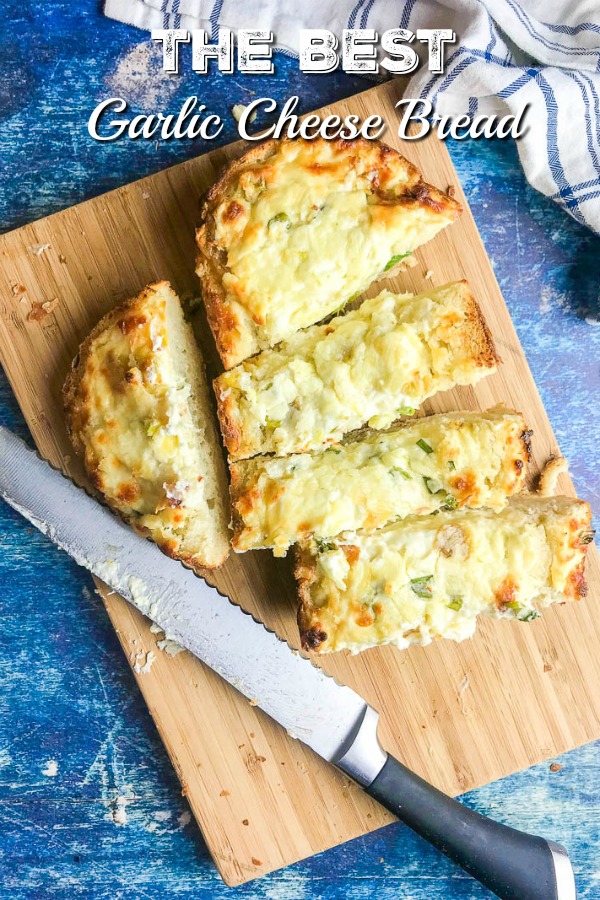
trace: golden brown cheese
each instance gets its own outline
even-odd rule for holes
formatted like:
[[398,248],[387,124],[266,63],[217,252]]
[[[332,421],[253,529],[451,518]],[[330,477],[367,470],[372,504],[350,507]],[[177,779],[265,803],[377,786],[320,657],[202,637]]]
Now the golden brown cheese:
[[521,414],[503,409],[494,409],[484,413],[458,412],[424,417],[388,432],[364,435],[359,439],[318,452],[279,457],[256,457],[234,463],[230,466],[234,533],[232,545],[239,552],[266,547],[274,549],[275,555],[284,555],[291,544],[311,536],[325,538],[362,529],[374,530],[394,519],[414,514],[425,515],[444,508],[488,506],[500,510],[509,496],[523,489],[530,452],[530,435]]
[[462,281],[415,295],[396,295],[386,291],[363,303],[358,309],[332,319],[328,324],[314,326],[296,334],[274,350],[266,350],[217,378],[214,383],[222,434],[232,460],[270,453],[281,455],[302,451],[339,440],[344,434],[366,424],[377,429],[388,427],[402,414],[411,413],[435,392],[473,383],[494,370],[498,361],[489,331],[467,283]]
[[394,150],[375,141],[272,140],[247,152],[241,159],[233,163],[210,191],[202,210],[202,224],[197,233],[199,252],[197,267],[209,321],[226,369],[288,337],[297,330],[320,321],[362,293],[381,273],[389,274],[410,253],[459,216],[461,209],[456,201],[421,180],[418,170]]
[[225,561],[229,548],[227,521],[227,481],[210,405],[203,365],[190,327],[184,320],[179,300],[166,282],[151,285],[137,297],[108,314],[85,341],[64,389],[68,428],[75,447],[83,456],[90,479],[111,505],[139,531],[155,540],[164,551],[195,566],[214,567]]
[[567,497],[545,498],[517,497],[498,514],[488,509],[452,511],[425,517],[411,517],[369,534],[361,533],[349,544],[334,540],[308,542],[300,547],[296,570],[300,599],[299,622],[303,647],[325,653],[349,648],[353,653],[377,645],[391,643],[402,649],[412,644],[424,645],[439,637],[461,640],[474,634],[478,614],[527,621],[539,616],[537,608],[586,596],[584,571],[586,547],[592,538],[590,505]]

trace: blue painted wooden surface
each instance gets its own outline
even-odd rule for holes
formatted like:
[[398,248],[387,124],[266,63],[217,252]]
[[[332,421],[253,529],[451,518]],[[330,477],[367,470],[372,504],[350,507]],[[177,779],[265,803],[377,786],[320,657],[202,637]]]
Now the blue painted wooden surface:
[[[273,900],[392,898],[476,900],[490,895],[398,824],[233,891],[223,886],[210,859],[108,620],[87,576],[7,507],[0,505],[0,896],[17,900],[83,897],[106,898],[263,898]],[[227,121],[223,143],[236,136],[230,105],[260,94],[281,98],[300,92],[306,110],[365,88],[364,82],[341,75],[301,77],[294,62],[279,56],[276,76],[261,79],[238,76],[198,78],[184,65],[179,78],[160,77],[159,59],[139,32],[101,18],[95,0],[36,2],[32,0],[3,0],[0,24],[0,229],[9,229],[205,150],[199,142],[95,144],[87,135],[86,120],[95,103],[112,94],[126,96],[136,111],[177,110],[183,98],[195,92]],[[509,142],[469,141],[450,148],[563,451],[568,456],[579,493],[600,509],[600,326],[585,322],[600,319],[599,241],[526,186],[514,148]],[[572,852],[581,898],[600,898],[600,743],[564,755],[560,772],[551,772],[547,763],[468,795],[465,802],[506,822],[560,839]],[[27,432],[12,393],[3,379],[0,383],[0,419],[25,436]]]

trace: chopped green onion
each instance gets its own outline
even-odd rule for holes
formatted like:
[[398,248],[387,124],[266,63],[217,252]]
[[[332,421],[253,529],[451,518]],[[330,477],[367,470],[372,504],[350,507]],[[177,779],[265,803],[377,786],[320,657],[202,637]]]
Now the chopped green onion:
[[426,476],[423,476],[424,483],[429,493],[433,495],[440,493],[444,490],[443,485],[437,479]]
[[281,421],[273,419],[267,417],[265,422],[265,426],[267,430],[274,430],[281,426]]
[[332,542],[328,542],[322,539],[317,538],[315,541],[318,551],[322,553],[333,551],[337,548]]
[[449,460],[447,463],[447,466],[449,470],[455,470],[456,468],[455,462],[453,460]]
[[407,480],[411,480],[411,475],[406,471],[400,468],[396,467],[395,467],[390,470],[392,475],[398,474],[402,477]]
[[590,543],[594,540],[595,532],[591,531],[585,533],[581,535],[579,542],[582,546]]
[[398,410],[398,415],[410,416],[414,416],[417,410],[408,406],[401,406]]
[[540,613],[537,610],[533,609],[518,615],[518,620],[526,622],[532,621],[540,617]]
[[458,501],[452,494],[447,494],[442,508],[448,510],[452,510],[458,508]]
[[448,605],[450,609],[458,611],[462,608],[463,604],[463,598],[458,595],[453,595]]
[[429,575],[420,577],[410,580],[410,586],[414,593],[418,596],[426,599],[431,597],[432,591],[430,584],[433,578],[433,575]]
[[149,419],[146,424],[146,433],[148,437],[153,437],[161,426],[159,421],[155,419]]
[[510,601],[504,604],[506,608],[512,609],[516,611],[517,610],[521,609],[521,604],[517,601]]
[[284,212],[280,212],[271,218],[268,223],[269,228],[275,223],[284,223],[288,231],[291,226],[291,221],[289,216]]
[[334,316],[341,312],[348,304],[352,302],[360,296],[362,292],[357,292],[349,298],[345,300],[328,315]]
[[416,443],[425,453],[430,454],[434,452],[433,449],[428,442],[423,439],[419,439]]
[[412,252],[407,252],[407,253],[395,255],[391,258],[385,267],[383,271],[387,271],[395,266],[399,262],[406,257],[410,256]]

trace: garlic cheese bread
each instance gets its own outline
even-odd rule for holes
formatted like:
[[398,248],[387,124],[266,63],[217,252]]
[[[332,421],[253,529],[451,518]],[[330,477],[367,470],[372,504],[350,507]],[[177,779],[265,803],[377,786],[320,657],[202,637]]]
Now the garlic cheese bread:
[[209,322],[226,369],[333,313],[363,292],[381,274],[391,275],[400,261],[458,217],[462,209],[454,199],[422,181],[417,169],[393,149],[375,141],[268,140],[232,163],[208,194],[202,210],[202,223],[196,234],[199,251],[197,268]]
[[366,423],[377,429],[388,427],[402,414],[410,414],[435,392],[473,383],[494,370],[498,361],[489,331],[467,282],[461,281],[415,295],[395,295],[386,290],[357,309],[297,333],[277,348],[264,351],[217,378],[214,384],[223,439],[232,460],[270,453],[281,455],[302,451],[335,441]]
[[478,614],[528,621],[539,616],[536,606],[581,598],[587,593],[584,572],[586,545],[592,540],[590,507],[587,503],[565,497],[543,498],[527,496],[515,498],[499,513],[487,509],[450,511],[423,517],[411,517],[369,534],[356,535],[350,544],[333,540],[308,542],[299,548],[296,571],[300,598],[299,622],[303,647],[325,653],[346,648],[355,652],[377,645],[391,643],[402,649],[412,644],[426,645],[439,636],[459,641],[474,634]]
[[166,281],[148,286],[141,294],[103,317],[84,343],[64,386],[64,396],[68,429],[75,448],[82,455],[92,483],[106,499],[137,531],[152,538],[165,552],[196,567],[218,567],[228,555],[229,547],[226,473],[215,426],[204,368],[191,328],[185,321],[179,300]]
[[427,514],[441,509],[485,506],[501,510],[509,496],[523,489],[530,452],[530,434],[520,413],[497,408],[484,413],[454,412],[421,418],[387,432],[362,435],[359,439],[317,452],[280,457],[258,457],[233,463],[230,468],[234,534],[232,545],[237,552],[266,547],[274,548],[275,555],[284,555],[291,544],[311,536],[326,538],[361,529],[374,530],[390,521],[413,514]]

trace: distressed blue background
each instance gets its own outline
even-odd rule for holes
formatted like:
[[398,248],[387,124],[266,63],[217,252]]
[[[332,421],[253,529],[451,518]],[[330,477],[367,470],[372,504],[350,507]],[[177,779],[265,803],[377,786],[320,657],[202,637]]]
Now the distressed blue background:
[[[180,793],[180,788],[89,577],[2,504],[0,518],[0,896],[18,900],[47,897],[142,898],[269,898],[273,900],[388,898],[476,900],[490,895],[398,824],[233,891],[223,887]],[[3,0],[0,25],[0,229],[9,229],[206,150],[200,142],[128,142],[100,145],[89,139],[85,122],[98,101],[112,95],[124,95],[134,111],[177,111],[183,99],[194,92],[226,121],[222,144],[236,137],[230,105],[263,95],[281,99],[300,92],[305,110],[364,89],[364,81],[342,75],[301,77],[295,62],[280,56],[274,77],[195,77],[185,56],[181,76],[169,78],[160,73],[160,58],[141,33],[102,18],[95,0],[38,2]],[[600,242],[526,185],[513,146],[507,141],[469,141],[449,146],[563,451],[568,456],[578,492],[599,510],[600,485],[600,325],[599,276]],[[581,898],[600,898],[600,743],[562,756],[562,770],[552,773],[547,763],[468,795],[466,802],[501,819],[563,842],[572,851]],[[25,436],[27,431],[9,387],[0,381],[0,419]]]

